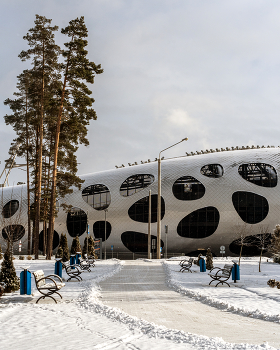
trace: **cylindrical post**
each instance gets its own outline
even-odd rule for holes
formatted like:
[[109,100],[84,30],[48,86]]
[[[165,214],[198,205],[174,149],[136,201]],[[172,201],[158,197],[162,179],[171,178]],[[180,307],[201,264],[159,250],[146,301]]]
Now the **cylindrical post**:
[[[70,257],[70,265],[75,265],[76,263],[76,255],[74,254],[73,253]],[[71,267],[71,269],[74,269],[74,267]]]
[[106,209],[104,210],[105,214],[105,235],[104,250],[104,258],[106,261],[106,245],[107,233],[107,229],[106,231],[107,227],[107,221],[106,214],[108,210]]
[[149,190],[149,204],[148,221],[148,259],[151,259],[151,190]]
[[20,294],[22,295],[26,294],[27,295],[31,295],[31,272],[26,269],[24,269],[20,274]]
[[60,257],[59,260],[58,258],[55,264],[55,269],[54,273],[60,277],[62,277],[62,265]]
[[161,154],[159,154],[158,163],[158,188],[157,207],[157,259],[160,259],[161,257],[160,246],[161,248],[161,157],[160,159]]

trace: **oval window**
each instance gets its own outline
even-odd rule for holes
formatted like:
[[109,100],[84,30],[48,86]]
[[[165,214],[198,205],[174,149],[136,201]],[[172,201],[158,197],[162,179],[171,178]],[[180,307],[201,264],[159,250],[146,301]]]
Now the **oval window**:
[[[148,223],[149,205],[149,196],[146,196],[135,203],[129,208],[128,213],[129,217],[133,220],[139,222]],[[151,195],[151,221],[152,223],[157,222],[157,200],[158,196],[156,195]],[[165,212],[165,203],[163,198],[161,196],[161,220],[163,219]]]
[[11,242],[15,242],[20,240],[25,234],[25,228],[21,225],[9,225],[2,229],[2,235],[4,239]]
[[4,205],[2,213],[3,213],[4,218],[9,218],[14,215],[17,211],[19,207],[19,201],[17,200],[12,200],[10,201]]
[[82,192],[82,196],[83,200],[87,203],[93,208],[97,210],[103,210],[109,207],[109,206],[111,202],[111,197],[109,189],[104,185],[102,184],[94,184],[96,185],[91,185],[85,188]]
[[96,221],[93,225],[93,231],[95,238],[102,239],[103,242],[108,239],[111,233],[112,228],[110,223],[107,220],[106,223],[106,240],[105,237],[105,221]]
[[251,163],[247,164],[243,164],[239,166],[238,171],[242,178],[259,186],[266,187],[275,187],[277,184],[277,175],[276,171],[273,166],[267,164],[261,163]]
[[265,197],[259,195],[254,193],[238,191],[238,192],[233,193],[232,198],[233,204],[235,209],[242,220],[247,223],[251,224],[255,224],[261,222],[267,216],[269,211],[269,207],[268,202]]
[[205,188],[203,184],[194,178],[190,176],[186,176],[179,178],[173,185],[172,190],[175,197],[180,200],[194,200],[199,199],[203,197],[205,193]]
[[206,207],[197,210],[191,213],[181,220],[178,225],[177,230],[178,234],[182,237],[193,238],[198,239],[207,237],[213,234],[216,230],[218,226],[220,217],[218,210],[214,207]]
[[125,197],[132,195],[140,191],[154,182],[154,177],[153,175],[145,174],[138,174],[129,177],[123,182],[120,188],[120,194]]
[[68,213],[67,216],[67,228],[68,232],[71,237],[81,236],[86,230],[87,226],[87,216],[85,212],[81,209],[80,208],[72,207]]
[[202,175],[213,178],[218,178],[223,176],[224,170],[223,172],[223,167],[219,164],[209,164],[204,166],[203,166],[200,171]]
[[[148,235],[143,233],[131,231],[127,231],[122,233],[121,238],[122,242],[126,248],[135,253],[140,253],[147,254],[148,246]],[[151,235],[151,240],[155,240],[155,248],[157,245],[157,237],[153,235]],[[164,245],[164,244],[162,240],[161,241],[161,246],[163,249]]]
[[[44,250],[44,245],[47,246],[47,237],[44,237],[44,233],[42,230],[39,235],[39,249],[42,253]],[[59,244],[59,240],[60,241],[58,233],[54,230],[53,239],[53,250],[57,248]]]
[[262,249],[264,254],[271,243],[271,234],[264,233],[266,234],[251,235],[246,237],[242,239],[240,238],[230,243],[229,248],[230,251],[235,254],[239,256],[241,248],[242,246],[242,255],[245,256],[256,256],[260,255]]

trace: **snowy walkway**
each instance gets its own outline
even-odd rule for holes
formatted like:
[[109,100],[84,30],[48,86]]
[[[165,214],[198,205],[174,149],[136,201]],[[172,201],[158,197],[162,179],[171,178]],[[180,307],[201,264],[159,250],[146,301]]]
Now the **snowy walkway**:
[[270,345],[280,349],[280,326],[279,324],[241,316],[214,308],[177,293],[169,288],[165,283],[165,274],[162,265],[158,262],[148,262],[139,260],[137,261],[127,261],[122,270],[112,277],[100,283],[102,290],[102,302],[106,305],[119,308],[123,311],[129,314],[166,327],[211,337],[222,337],[226,342],[235,343],[263,344],[265,341]]

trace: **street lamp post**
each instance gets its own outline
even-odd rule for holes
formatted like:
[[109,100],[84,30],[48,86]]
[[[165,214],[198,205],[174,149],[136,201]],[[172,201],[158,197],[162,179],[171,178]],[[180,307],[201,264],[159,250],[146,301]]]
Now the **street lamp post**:
[[185,138],[180,141],[176,143],[161,151],[160,151],[158,159],[158,185],[157,212],[157,259],[159,259],[161,258],[161,254],[160,250],[161,246],[161,153],[166,150],[184,141],[187,141],[188,139],[189,138]]
[[104,258],[106,261],[106,247],[107,231],[107,222],[106,218],[107,219],[106,215],[108,211],[108,209],[106,209],[104,210],[105,214],[105,234],[104,249]]

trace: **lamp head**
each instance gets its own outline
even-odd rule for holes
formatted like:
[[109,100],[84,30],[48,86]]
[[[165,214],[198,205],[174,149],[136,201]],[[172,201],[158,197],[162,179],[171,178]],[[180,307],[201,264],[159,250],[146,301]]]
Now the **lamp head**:
[[187,141],[188,140],[187,136],[186,138],[182,139],[182,141]]

